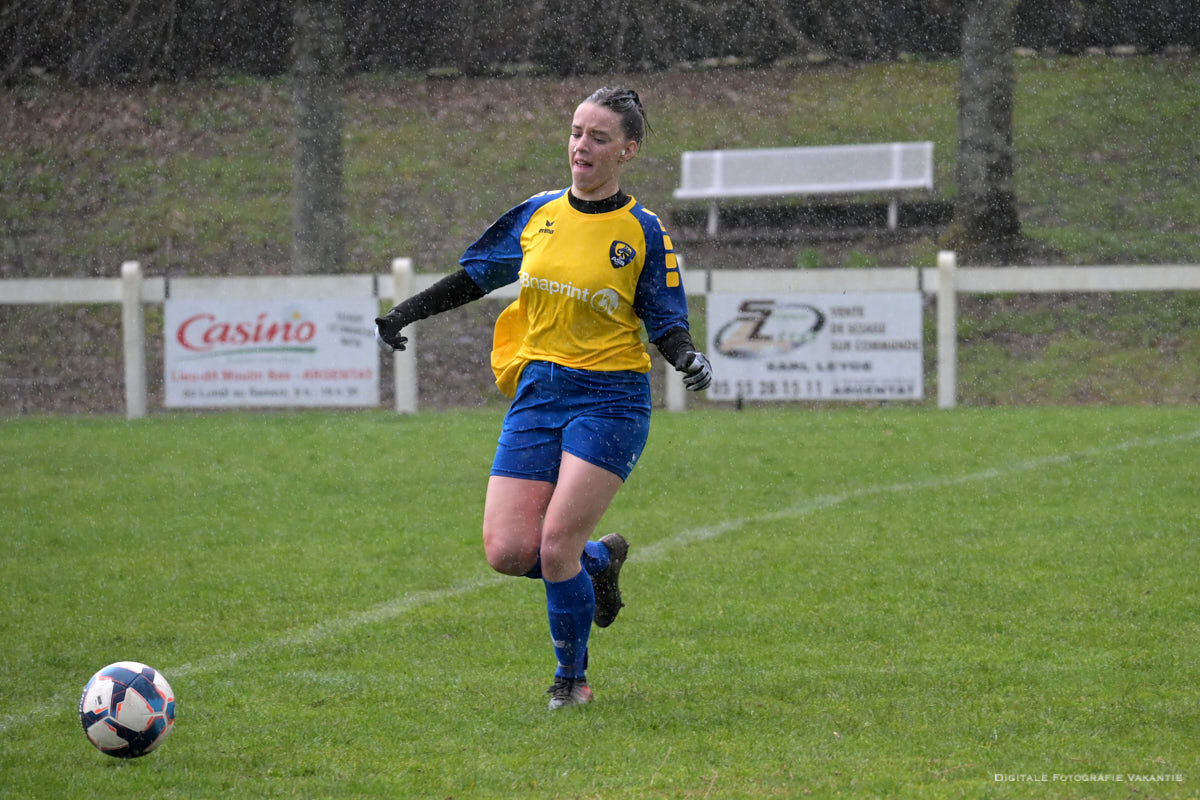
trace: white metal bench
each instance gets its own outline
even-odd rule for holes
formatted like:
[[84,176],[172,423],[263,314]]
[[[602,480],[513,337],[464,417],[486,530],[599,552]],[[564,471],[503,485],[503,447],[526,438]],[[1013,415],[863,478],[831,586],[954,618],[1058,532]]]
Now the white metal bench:
[[933,142],[908,142],[835,146],[689,151],[682,154],[680,187],[674,191],[677,200],[709,200],[707,228],[709,235],[718,232],[718,200],[744,197],[879,192],[891,194],[888,211],[888,228],[895,230],[898,219],[898,194],[909,190],[933,190]]

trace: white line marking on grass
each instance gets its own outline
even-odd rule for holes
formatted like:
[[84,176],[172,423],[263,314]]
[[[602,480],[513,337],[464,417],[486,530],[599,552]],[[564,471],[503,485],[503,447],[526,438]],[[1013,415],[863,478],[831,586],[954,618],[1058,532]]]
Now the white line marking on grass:
[[251,646],[240,651],[214,655],[193,663],[188,663],[162,671],[171,676],[200,673],[269,651],[309,645],[337,637],[365,625],[386,621],[400,616],[410,611],[455,597],[472,593],[484,588],[502,583],[505,577],[494,573],[465,580],[448,588],[419,591],[404,595],[351,615],[318,622],[305,630]]
[[[361,626],[389,620],[421,607],[427,606],[455,597],[472,593],[503,582],[505,577],[496,573],[465,580],[447,588],[414,592],[398,597],[376,606],[350,615],[319,622],[302,631],[261,642],[238,651],[215,654],[198,661],[165,668],[154,665],[173,681],[178,677],[194,673],[199,674],[222,668],[266,652],[295,647],[313,645],[349,632]],[[0,735],[22,724],[36,722],[52,718],[72,707],[84,687],[82,680],[77,693],[61,693],[39,708],[33,708],[26,714],[0,716]]]
[[951,486],[992,479],[1002,478],[1046,467],[1087,458],[1100,457],[1131,449],[1179,443],[1200,438],[1200,429],[1188,433],[1122,442],[1102,447],[1088,448],[1070,453],[1051,455],[1023,460],[1004,467],[994,467],[960,475],[863,487],[845,493],[825,495],[802,499],[787,508],[721,521],[711,525],[685,530],[675,535],[639,549],[630,559],[641,561],[653,561],[661,558],[671,551],[696,542],[707,541],[747,525],[799,517],[853,500],[877,495],[946,488]]
[[[943,488],[978,481],[1001,478],[1082,459],[1107,456],[1125,450],[1174,444],[1200,438],[1200,429],[1183,434],[1125,441],[1110,445],[1022,460],[1006,466],[990,468],[960,475],[863,487],[844,493],[805,498],[785,508],[718,522],[710,525],[687,529],[634,552],[632,559],[641,562],[658,560],[673,550],[713,539],[751,524],[800,517],[856,499],[885,494]],[[162,670],[170,677],[205,673],[266,652],[292,647],[312,645],[347,633],[365,625],[388,621],[411,611],[503,583],[507,578],[497,573],[467,579],[449,587],[406,594],[360,612],[320,622],[302,631],[259,643],[238,651],[215,655]],[[8,715],[0,718],[0,735],[21,725],[51,718],[68,708],[77,695],[62,693],[42,706],[20,716]]]

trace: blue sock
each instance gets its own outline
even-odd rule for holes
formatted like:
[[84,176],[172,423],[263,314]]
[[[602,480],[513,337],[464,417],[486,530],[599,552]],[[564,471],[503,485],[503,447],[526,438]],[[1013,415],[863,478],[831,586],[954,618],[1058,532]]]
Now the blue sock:
[[[591,576],[597,575],[607,570],[610,562],[610,553],[606,545],[598,541],[589,541],[585,543],[584,551],[581,557],[581,567]],[[542,579],[540,556],[533,567],[522,576],[533,579]]]
[[586,542],[581,560],[582,568],[590,575],[595,576],[608,569],[610,561],[610,552],[607,546],[599,541],[590,540]]
[[565,581],[557,582],[545,581],[549,624],[558,665],[555,676],[580,679],[585,677],[588,641],[595,611],[595,598],[591,578],[582,570],[575,576]]

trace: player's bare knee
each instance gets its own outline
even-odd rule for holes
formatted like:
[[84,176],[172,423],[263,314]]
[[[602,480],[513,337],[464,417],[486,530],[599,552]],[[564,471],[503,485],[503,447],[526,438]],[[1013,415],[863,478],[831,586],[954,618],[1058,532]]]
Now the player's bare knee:
[[490,567],[497,572],[505,575],[520,576],[529,572],[538,561],[538,549],[515,545],[501,537],[490,537],[485,534],[484,542],[486,557]]
[[548,577],[561,574],[569,577],[579,570],[580,549],[569,537],[561,537],[547,536],[543,541],[540,553],[543,572]]

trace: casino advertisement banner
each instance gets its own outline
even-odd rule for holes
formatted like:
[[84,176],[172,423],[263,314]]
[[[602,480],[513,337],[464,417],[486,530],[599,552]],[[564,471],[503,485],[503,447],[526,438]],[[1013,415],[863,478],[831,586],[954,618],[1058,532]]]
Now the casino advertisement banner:
[[379,351],[373,337],[377,302],[374,298],[236,300],[224,299],[168,299],[164,304],[165,406],[170,407],[262,407],[266,406],[363,407],[379,405]]
[[707,295],[708,351],[715,377],[707,395],[712,400],[918,400],[923,397],[922,300],[920,292],[861,292],[857,293],[763,294],[716,293]]

